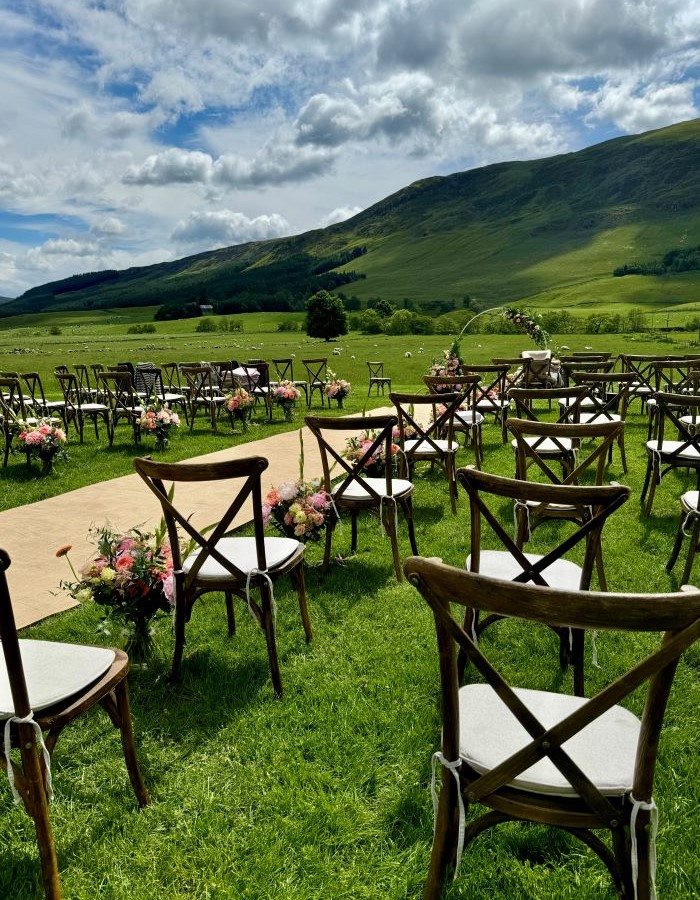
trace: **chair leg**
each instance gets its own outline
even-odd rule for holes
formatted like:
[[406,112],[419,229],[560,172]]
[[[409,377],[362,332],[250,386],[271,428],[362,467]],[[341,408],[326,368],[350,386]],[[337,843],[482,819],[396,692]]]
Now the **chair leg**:
[[46,900],[61,900],[61,890],[55,846],[52,831],[41,763],[36,745],[34,731],[28,726],[19,726],[19,741],[23,776],[26,781],[26,792],[25,806],[34,823],[42,871],[42,878]]
[[150,797],[146,786],[143,780],[137,758],[129,700],[127,680],[125,677],[116,687],[114,692],[119,719],[119,727],[123,751],[128,774],[133,789],[137,798],[140,808],[150,804]]
[[448,480],[448,484],[451,509],[452,514],[455,515],[457,511],[457,490],[455,474],[455,460],[454,455],[449,455],[446,460],[446,473]]
[[[449,867],[454,865],[457,845],[458,825],[458,806],[456,794],[457,786],[451,772],[443,773],[442,782],[427,880],[423,887],[422,900],[439,900]],[[465,799],[464,803],[466,812],[467,803]]]
[[584,642],[584,630],[578,629],[571,629],[572,639],[572,644],[570,656],[571,662],[573,669],[574,694],[579,697],[585,697],[585,680],[584,663],[585,659]]
[[261,622],[265,635],[272,682],[275,693],[280,698],[283,694],[275,636],[275,626],[272,608],[272,599],[270,586],[264,578],[260,583],[261,599]]
[[333,531],[335,527],[336,520],[334,515],[329,521],[326,528],[324,555],[322,566],[322,571],[327,572],[328,570],[331,556]]
[[[650,512],[657,475],[656,466],[654,462],[654,457],[650,454],[645,475],[645,479],[640,497],[640,502],[646,515]],[[645,506],[645,501],[648,491],[651,495]]]
[[186,614],[185,599],[180,597],[176,587],[176,594],[174,624],[174,632],[175,642],[170,677],[171,684],[179,681],[185,642],[185,632]]
[[684,534],[683,529],[683,525],[685,517],[681,511],[678,527],[670,557],[666,565],[666,570],[669,574],[674,567],[682,546]]
[[304,566],[303,559],[297,567],[290,572],[293,583],[297,591],[301,617],[307,644],[312,640],[313,634],[308,610],[305,583]]
[[235,614],[233,604],[233,594],[229,591],[225,591],[225,599],[227,618],[228,633],[229,637],[235,635],[236,629]]
[[690,538],[688,552],[682,576],[681,584],[686,584],[690,583],[691,573],[695,555],[697,551],[698,542],[700,527],[700,519],[694,515]]
[[403,575],[398,544],[397,529],[397,518],[395,514],[396,507],[395,503],[382,504],[380,511],[380,516],[383,516],[385,528],[390,540],[396,576],[399,582],[403,582]]
[[407,497],[401,501],[401,506],[403,510],[403,515],[406,522],[406,527],[408,530],[408,539],[411,546],[411,552],[415,556],[419,556],[418,549],[418,545],[416,542],[416,531],[413,522],[413,502],[410,497]]

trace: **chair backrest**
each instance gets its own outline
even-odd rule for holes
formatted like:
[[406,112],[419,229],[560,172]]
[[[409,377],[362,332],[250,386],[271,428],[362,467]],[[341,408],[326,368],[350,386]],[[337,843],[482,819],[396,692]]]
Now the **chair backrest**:
[[615,361],[609,358],[605,359],[596,359],[576,357],[571,356],[569,357],[560,357],[561,371],[566,385],[570,384],[572,372],[603,373],[613,372]]
[[606,360],[613,357],[613,353],[610,351],[595,351],[591,350],[589,351],[586,350],[582,351],[572,351],[570,355],[574,358],[587,359],[595,360],[597,359]]
[[509,392],[509,398],[514,401],[515,407],[514,411],[515,417],[538,421],[539,417],[533,404],[547,401],[548,407],[552,400],[558,404],[560,410],[557,422],[577,422],[579,419],[581,402],[589,391],[584,385],[553,388],[512,388]]
[[506,377],[510,368],[509,363],[498,363],[475,365],[463,363],[461,369],[464,374],[476,374],[481,377],[481,381],[476,390],[476,402],[493,400],[497,397],[503,400],[507,398],[507,382]]
[[71,415],[82,408],[82,399],[77,376],[73,373],[60,371],[56,368],[55,375],[61,389],[67,414]]
[[[393,430],[398,424],[398,417],[394,415],[362,416],[333,418],[309,416],[305,418],[305,423],[317,440],[321,457],[324,491],[333,494],[335,503],[342,502],[348,489],[360,483],[364,493],[381,505],[381,495],[362,477],[368,464],[380,453],[383,459],[384,495],[390,498],[393,494],[392,479],[393,475],[392,458],[394,453]],[[338,449],[330,442],[330,435],[340,432],[352,432],[354,436],[369,435],[366,446],[358,449],[357,457],[351,460],[344,458],[342,449]],[[342,479],[336,489],[332,490],[332,471],[336,466],[340,466]]]
[[144,403],[148,404],[156,401],[163,402],[164,390],[161,369],[153,363],[138,363],[135,369],[134,378],[134,390],[141,396]]
[[[457,478],[468,493],[470,504],[470,571],[479,572],[482,537],[482,522],[486,522],[501,544],[500,548],[511,555],[518,570],[515,581],[547,585],[547,569],[580,542],[584,540],[584,556],[578,588],[583,591],[589,589],[594,563],[599,550],[603,527],[608,517],[628,499],[631,490],[626,486],[617,484],[589,486],[532,482],[506,478],[467,467],[457,469]],[[539,559],[530,560],[519,547],[486,501],[490,497],[505,498],[512,501],[514,510],[528,501],[545,507],[559,504],[579,508],[589,508],[589,514],[584,521],[577,522],[575,532],[570,532]],[[506,524],[512,528],[513,516],[509,515]]]
[[[608,453],[624,427],[624,423],[604,420],[583,424],[537,422],[529,420],[509,418],[507,425],[515,440],[516,463],[515,470],[516,478],[528,481],[528,475],[538,477],[544,476],[548,482],[555,484],[579,484],[582,479],[591,474],[595,484],[603,484]],[[551,467],[552,450],[563,456],[568,455],[570,462],[561,476]],[[584,451],[582,441],[601,441],[590,446]],[[543,453],[543,449],[549,449],[549,454]]]
[[369,372],[369,379],[371,380],[374,378],[380,379],[384,378],[384,365],[383,361],[367,361],[367,364]]
[[4,549],[0,549],[0,641],[8,678],[15,716],[22,718],[27,717],[31,711],[27,686],[20,651],[15,620],[6,576],[6,572],[10,565],[10,557]]
[[[655,440],[657,453],[663,452],[665,464],[687,465],[690,463],[695,464],[694,453],[700,458],[700,408],[700,394],[675,394],[663,392],[652,393],[658,412]],[[692,458],[688,459],[689,452]]]
[[4,413],[8,419],[26,419],[30,411],[25,400],[20,381],[18,377],[0,377],[0,400],[5,408]]
[[256,369],[258,374],[255,386],[257,388],[265,388],[269,386],[269,365],[265,360],[255,359],[246,361],[248,362],[243,365],[247,373],[249,369]]
[[[438,456],[443,457],[447,451],[435,441],[447,439],[447,448],[452,447],[454,434],[454,417],[460,408],[467,392],[431,394],[416,394],[390,393],[390,400],[395,405],[398,417],[399,443],[406,457],[409,461],[417,455],[431,452]],[[428,424],[423,423],[423,416],[416,415],[415,407],[430,407],[432,415]]]
[[134,409],[141,406],[143,401],[135,392],[132,375],[128,370],[105,371],[100,374],[100,382],[105,393],[108,404],[113,413],[119,413],[132,417]]
[[700,372],[700,359],[694,358],[675,358],[677,359],[655,360],[653,364],[653,390],[669,393],[676,393],[695,392],[695,386],[697,382],[697,377]]
[[481,376],[477,374],[465,374],[458,376],[439,375],[435,376],[423,376],[423,381],[427,388],[429,394],[460,392],[464,394],[463,404],[468,409],[476,409],[476,393],[481,381]]
[[46,399],[40,375],[38,372],[21,373],[21,378],[26,386],[28,394],[34,406],[43,410],[46,408]]
[[593,411],[597,419],[606,419],[611,422],[614,416],[619,415],[623,421],[626,416],[629,400],[629,393],[635,382],[635,377],[633,373],[593,372],[573,370],[570,374],[575,385],[586,387],[588,393],[586,398],[594,403]]
[[178,363],[174,362],[168,362],[161,365],[161,371],[165,386],[169,392],[178,394],[182,393],[182,386],[180,374],[180,369]]
[[[636,800],[648,802],[651,798],[660,733],[679,656],[700,637],[700,591],[643,595],[555,590],[496,580],[455,568],[438,561],[414,556],[404,562],[405,575],[427,602],[433,614],[437,637],[442,695],[442,754],[447,761],[460,759],[460,724],[458,654],[466,656],[531,738],[530,744],[518,743],[520,750],[483,775],[476,775],[469,785],[470,801],[492,796],[541,759],[548,758],[564,778],[566,794],[571,789],[605,825],[620,818],[618,810],[571,759],[563,744],[642,685],[648,683],[636,753],[632,795]],[[452,604],[494,614],[571,628],[656,633],[665,632],[657,646],[626,672],[618,675],[587,702],[576,704],[575,710],[552,727],[545,726],[530,708],[527,692],[514,692],[508,673],[492,662],[489,642],[476,642],[462,626]],[[570,802],[571,798],[552,797],[552,804]],[[617,756],[617,747],[610,746],[610,754]],[[508,661],[511,672],[513,663],[511,656]]]
[[[137,457],[133,461],[136,471],[160,502],[168,532],[176,580],[180,578],[186,591],[196,580],[207,560],[214,560],[236,579],[245,582],[247,575],[216,548],[216,543],[230,531],[235,518],[249,498],[252,506],[257,569],[263,573],[267,570],[262,509],[261,474],[269,466],[265,457],[253,456],[240,459],[209,463],[165,463]],[[192,521],[191,511],[183,511],[177,504],[177,483],[201,484],[231,481],[235,479],[245,479],[231,499],[232,490],[229,486],[217,488],[214,494],[224,500],[219,521],[211,531],[202,526],[196,527]],[[198,556],[186,573],[182,572],[183,557],[180,547],[181,536],[180,531],[188,537],[192,553],[197,550]]]
[[526,388],[534,386],[541,386],[545,388],[551,387],[553,382],[552,363],[552,354],[550,350],[526,350],[521,352],[521,359],[529,359],[529,363],[523,372],[523,383]]
[[271,360],[275,370],[277,380],[282,381],[294,381],[293,368],[293,359],[291,358],[275,359]]
[[91,384],[88,369],[85,364],[77,364],[73,367],[78,380],[78,386],[83,399],[89,402],[92,398]]
[[302,362],[305,368],[307,374],[307,378],[310,384],[321,383],[326,383],[327,358],[316,358],[312,359],[303,359]]
[[212,396],[216,391],[216,386],[214,382],[214,375],[211,366],[207,365],[183,366],[180,367],[180,371],[185,380],[187,391],[189,395],[189,401],[191,405],[204,404],[210,404]]
[[654,389],[654,363],[658,361],[662,361],[667,358],[666,356],[652,355],[626,354],[621,354],[619,358],[622,372],[630,372],[634,374],[636,384],[643,387]]

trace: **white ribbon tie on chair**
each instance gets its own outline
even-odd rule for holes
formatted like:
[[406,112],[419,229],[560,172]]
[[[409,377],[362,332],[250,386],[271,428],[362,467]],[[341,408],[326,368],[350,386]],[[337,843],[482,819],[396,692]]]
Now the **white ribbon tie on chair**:
[[465,828],[465,811],[459,776],[459,770],[462,760],[447,761],[441,751],[436,751],[432,757],[431,797],[433,802],[434,820],[434,836],[437,824],[438,805],[439,801],[436,788],[436,763],[439,762],[442,766],[450,771],[454,778],[457,786],[457,794],[459,811],[458,838],[455,867],[453,880],[457,878],[464,846]]
[[634,889],[634,900],[637,900],[638,892],[638,855],[636,829],[636,821],[639,811],[643,809],[650,812],[649,868],[650,874],[650,900],[656,900],[655,878],[656,874],[656,837],[658,829],[658,809],[652,797],[651,803],[637,800],[630,793],[630,798],[633,803],[633,807],[630,819],[631,855],[632,878]]
[[250,592],[251,586],[251,581],[254,576],[261,576],[268,584],[270,591],[270,598],[273,620],[273,625],[276,629],[276,622],[277,610],[272,579],[269,575],[268,570],[260,570],[254,567],[248,572],[245,589],[247,606],[252,617],[257,620],[252,608]]
[[45,744],[42,731],[38,723],[34,720],[32,711],[24,718],[13,716],[6,720],[4,731],[4,753],[7,765],[7,774],[15,804],[19,802],[21,798],[15,784],[15,777],[10,755],[11,751],[11,727],[12,723],[31,725],[35,730],[41,750],[44,762],[46,775],[46,795],[48,800],[53,799],[53,792],[51,770],[51,759]]
[[515,537],[517,538],[518,524],[518,511],[522,509],[525,512],[526,518],[527,531],[525,536],[525,540],[529,540],[531,535],[530,516],[530,509],[526,502],[516,499],[514,502],[513,512]]

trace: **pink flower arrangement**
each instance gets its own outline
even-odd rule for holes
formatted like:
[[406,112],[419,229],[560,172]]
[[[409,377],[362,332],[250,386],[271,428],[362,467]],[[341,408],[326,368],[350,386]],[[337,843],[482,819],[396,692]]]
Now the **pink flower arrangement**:
[[66,435],[64,430],[52,423],[51,419],[43,419],[33,425],[29,425],[23,422],[19,423],[19,432],[17,438],[17,446],[20,451],[26,453],[28,462],[32,456],[38,457],[42,462],[42,474],[47,474],[52,470],[54,459],[69,459],[65,450]]
[[322,530],[326,527],[328,514],[331,507],[331,499],[328,493],[320,488],[320,482],[306,482],[300,480],[295,482],[284,482],[268,491],[263,506],[263,521],[266,526],[270,524],[287,537],[292,537],[303,542],[319,540]]
[[[93,527],[90,532],[96,543],[97,555],[83,566],[78,575],[68,559],[75,582],[61,582],[61,586],[75,599],[81,602],[95,601],[104,609],[100,630],[109,633],[109,623],[117,622],[127,637],[127,649],[136,661],[145,661],[137,657],[149,655],[143,651],[150,642],[153,621],[159,612],[170,612],[174,602],[174,584],[171,548],[165,537],[165,525],[163,521],[154,532],[143,532],[135,528],[125,533],[117,532],[109,526]],[[67,548],[60,548],[57,554],[68,556]]]
[[180,423],[179,416],[166,406],[158,406],[154,405],[146,408],[140,418],[139,423],[142,430],[155,436],[156,440],[155,449],[165,449],[168,445],[168,434],[171,427],[179,427]]
[[275,403],[283,408],[285,420],[292,421],[294,413],[294,406],[296,402],[300,397],[301,393],[290,380],[282,380],[274,389],[272,393],[272,399]]
[[327,370],[327,376],[329,380],[324,389],[326,395],[331,399],[335,399],[338,403],[342,407],[342,401],[351,393],[351,383],[344,379],[339,379],[333,371]]
[[248,431],[248,424],[252,408],[255,402],[255,398],[248,391],[241,387],[239,387],[225,396],[224,405],[230,416],[232,425],[234,420],[240,423],[240,427],[242,432]]
[[[348,438],[341,456],[354,463],[362,459],[369,451],[378,433],[374,431],[367,431],[362,434]],[[374,476],[382,476],[385,470],[384,455],[385,445],[383,441],[363,463],[363,468],[367,475]],[[395,462],[395,457],[401,448],[395,441],[395,436],[392,431],[392,441],[391,448],[392,466]]]
[[[428,374],[434,377],[439,376],[452,377],[456,377],[460,375],[462,362],[460,354],[460,346],[458,341],[455,341],[450,349],[443,351],[442,357],[434,360],[430,367]],[[436,385],[434,389],[438,392],[449,392],[455,389],[453,385]]]

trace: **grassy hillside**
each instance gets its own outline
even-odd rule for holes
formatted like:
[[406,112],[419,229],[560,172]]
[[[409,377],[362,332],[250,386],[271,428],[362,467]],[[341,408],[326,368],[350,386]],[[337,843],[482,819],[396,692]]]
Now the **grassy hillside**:
[[[547,307],[585,307],[602,302],[659,308],[696,302],[699,273],[613,278],[613,269],[626,264],[655,262],[671,249],[700,244],[700,119],[637,136],[619,138],[576,152],[541,160],[504,163],[418,182],[377,203],[349,221],[291,238],[246,244],[159,265],[119,272],[94,273],[35,288],[1,310],[3,315],[47,309],[98,308],[206,300],[235,309],[300,309],[307,294],[319,287],[335,287],[365,300],[378,295],[399,304],[404,300],[460,299],[467,294],[493,305],[509,301]],[[353,252],[358,256],[343,264],[343,255]]]

